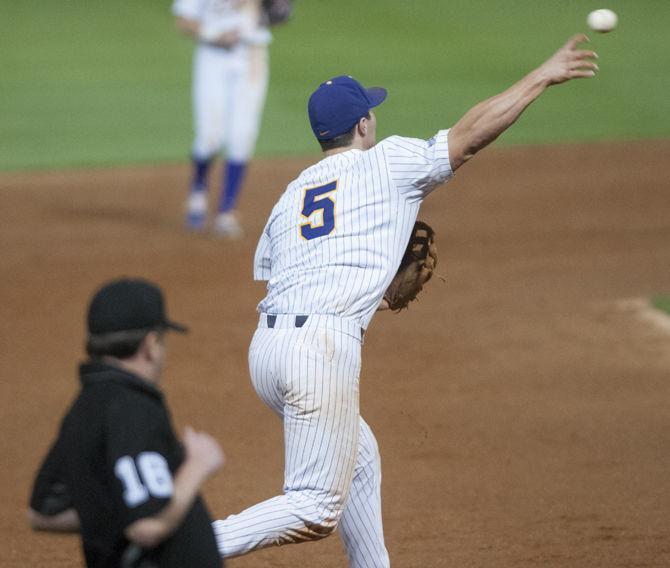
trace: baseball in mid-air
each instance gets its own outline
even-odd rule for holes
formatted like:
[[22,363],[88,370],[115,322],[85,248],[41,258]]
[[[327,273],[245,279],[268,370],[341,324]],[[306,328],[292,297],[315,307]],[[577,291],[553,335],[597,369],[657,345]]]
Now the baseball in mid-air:
[[603,33],[612,31],[616,27],[618,20],[617,14],[613,11],[609,9],[598,9],[589,13],[587,19],[587,24],[592,30]]

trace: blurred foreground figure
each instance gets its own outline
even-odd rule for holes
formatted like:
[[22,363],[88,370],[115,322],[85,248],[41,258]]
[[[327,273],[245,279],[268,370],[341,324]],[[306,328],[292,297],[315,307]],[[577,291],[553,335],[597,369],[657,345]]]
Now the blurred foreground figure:
[[144,280],[122,279],[108,283],[93,296],[88,313],[88,337],[86,347],[90,359],[80,366],[81,391],[63,420],[59,434],[37,475],[30,503],[29,520],[35,530],[80,532],[87,567],[131,567],[218,568],[221,564],[208,512],[198,493],[203,482],[224,464],[224,456],[217,442],[206,433],[186,429],[182,447],[175,435],[163,396],[159,388],[166,352],[164,340],[167,331],[187,332],[186,327],[167,319],[162,293],[158,287]]

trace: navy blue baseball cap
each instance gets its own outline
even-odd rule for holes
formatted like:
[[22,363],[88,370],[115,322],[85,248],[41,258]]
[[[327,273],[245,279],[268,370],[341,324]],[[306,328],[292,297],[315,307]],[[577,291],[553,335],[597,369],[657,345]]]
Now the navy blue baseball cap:
[[88,330],[90,335],[101,335],[114,332],[125,331],[157,329],[170,329],[183,333],[187,332],[187,327],[181,324],[168,319],[162,292],[158,286],[148,281],[141,279],[122,278],[108,283],[98,290],[91,300],[88,312]]
[[386,89],[379,87],[366,88],[350,76],[337,76],[323,83],[309,96],[308,111],[311,126],[317,140],[328,140],[334,138],[351,130],[361,118],[367,116],[370,109],[379,105],[386,99],[387,93]]

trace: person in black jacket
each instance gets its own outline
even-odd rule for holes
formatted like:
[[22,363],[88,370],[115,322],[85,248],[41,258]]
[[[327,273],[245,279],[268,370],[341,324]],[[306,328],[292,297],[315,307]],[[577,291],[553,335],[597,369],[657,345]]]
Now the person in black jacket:
[[161,290],[150,282],[138,279],[119,279],[106,284],[93,296],[88,313],[88,336],[86,348],[91,359],[80,366],[81,390],[62,422],[59,434],[37,474],[30,502],[29,519],[34,530],[80,531],[87,567],[140,567],[219,568],[222,564],[212,530],[210,516],[198,492],[203,482],[224,464],[224,455],[218,443],[206,433],[186,429],[182,447],[173,430],[168,410],[159,387],[165,356],[165,331],[187,332],[185,326],[168,320]]

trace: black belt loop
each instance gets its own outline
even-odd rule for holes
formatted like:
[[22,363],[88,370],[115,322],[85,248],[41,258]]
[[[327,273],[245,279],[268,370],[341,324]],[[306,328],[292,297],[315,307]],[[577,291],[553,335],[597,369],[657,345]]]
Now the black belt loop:
[[[297,315],[294,320],[294,324],[296,328],[302,328],[309,319],[309,315]],[[270,328],[274,328],[277,321],[278,315],[274,314],[265,314],[267,327]],[[366,331],[364,328],[360,328],[360,338],[362,342]]]
[[[302,328],[307,321],[309,316],[305,315],[299,315],[295,317],[294,323],[296,328]],[[278,315],[266,314],[266,322],[268,328],[274,328],[276,324]]]

